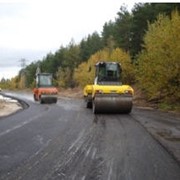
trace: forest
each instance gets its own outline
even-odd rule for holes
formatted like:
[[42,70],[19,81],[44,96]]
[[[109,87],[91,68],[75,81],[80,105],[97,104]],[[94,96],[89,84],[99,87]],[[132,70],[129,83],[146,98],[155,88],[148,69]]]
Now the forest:
[[70,88],[79,87],[83,88],[86,83],[93,83],[94,75],[94,71],[88,72],[89,67],[93,69],[96,62],[101,60],[108,61],[115,61],[121,63],[123,69],[122,80],[124,84],[129,84],[138,87],[145,95],[148,101],[156,101],[161,104],[166,104],[179,106],[180,98],[180,32],[180,3],[136,3],[130,13],[125,6],[121,6],[114,21],[105,22],[101,33],[95,32],[86,36],[77,44],[72,39],[66,47],[62,46],[54,53],[48,52],[43,59],[39,59],[26,66],[20,70],[17,76],[9,80],[1,79],[0,84],[2,88],[16,89],[33,88],[35,84],[35,75],[37,67],[39,66],[42,72],[48,72],[53,74],[54,81],[54,85],[60,88]]

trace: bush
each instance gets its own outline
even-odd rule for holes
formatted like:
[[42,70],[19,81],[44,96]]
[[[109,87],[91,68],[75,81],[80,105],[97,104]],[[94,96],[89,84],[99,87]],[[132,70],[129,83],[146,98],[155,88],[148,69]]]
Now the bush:
[[176,102],[180,100],[180,90],[179,92],[180,86],[180,50],[180,18],[179,13],[176,11],[172,13],[171,18],[160,14],[156,22],[152,24],[150,24],[147,32],[144,38],[145,46],[144,44],[144,49],[138,58],[138,64],[137,79],[139,84],[146,94],[149,99],[157,99],[162,100],[168,102]]

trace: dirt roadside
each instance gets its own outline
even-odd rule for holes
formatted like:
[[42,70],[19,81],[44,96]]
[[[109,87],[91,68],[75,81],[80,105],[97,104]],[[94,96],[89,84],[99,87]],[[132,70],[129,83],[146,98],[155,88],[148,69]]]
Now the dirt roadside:
[[2,117],[7,116],[16,112],[21,109],[22,109],[22,107],[20,103],[18,101],[10,99],[11,98],[7,98],[1,95],[0,96],[0,117]]

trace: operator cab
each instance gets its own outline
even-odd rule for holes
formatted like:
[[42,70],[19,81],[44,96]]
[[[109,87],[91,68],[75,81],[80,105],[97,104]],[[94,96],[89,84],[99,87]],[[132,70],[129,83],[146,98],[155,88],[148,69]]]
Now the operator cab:
[[36,75],[36,85],[38,88],[41,87],[52,87],[53,86],[52,83],[52,74],[46,73],[40,73]]
[[96,75],[94,84],[105,85],[118,85],[122,84],[121,81],[121,74],[122,70],[120,64],[115,62],[100,62],[96,64]]

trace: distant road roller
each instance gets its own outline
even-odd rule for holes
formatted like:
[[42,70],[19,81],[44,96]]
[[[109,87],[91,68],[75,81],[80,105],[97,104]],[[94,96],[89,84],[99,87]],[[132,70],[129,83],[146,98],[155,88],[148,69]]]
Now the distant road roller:
[[48,73],[37,73],[36,76],[36,86],[33,90],[33,94],[34,98],[35,101],[39,101],[41,104],[46,103],[55,103],[57,102],[57,98],[58,92],[57,88],[53,86],[52,81],[52,74]]
[[132,102],[134,91],[132,87],[128,85],[122,85],[121,79],[121,75],[122,69],[120,64],[116,62],[99,62],[94,66],[96,67],[96,71],[95,75],[94,84],[90,85],[86,85],[83,92],[87,108],[92,108],[94,114],[103,113],[127,113],[127,114],[131,112],[133,104]]

